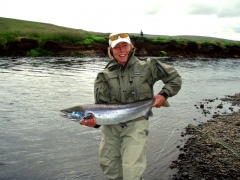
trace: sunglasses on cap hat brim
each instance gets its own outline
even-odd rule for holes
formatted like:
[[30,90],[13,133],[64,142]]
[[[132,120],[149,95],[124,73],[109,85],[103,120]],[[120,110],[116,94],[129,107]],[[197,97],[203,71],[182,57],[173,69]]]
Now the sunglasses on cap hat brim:
[[109,37],[110,40],[113,41],[117,40],[119,37],[122,38],[127,38],[129,36],[128,33],[119,33],[121,34],[117,34]]

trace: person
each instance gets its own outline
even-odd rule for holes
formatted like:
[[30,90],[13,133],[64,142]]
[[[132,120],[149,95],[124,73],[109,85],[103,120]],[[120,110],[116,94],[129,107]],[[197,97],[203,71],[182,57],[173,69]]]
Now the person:
[[143,35],[143,31],[141,29],[140,34],[142,37]]
[[[102,71],[98,73],[94,83],[94,87],[95,103],[116,104],[130,103],[156,98],[152,107],[160,108],[168,97],[172,97],[178,93],[181,87],[182,82],[181,77],[177,71],[171,66],[161,63],[159,60],[149,59],[145,61],[138,59],[135,55],[135,49],[127,33],[112,33],[109,37],[109,41],[108,54],[111,60]],[[107,178],[117,180],[141,180],[147,164],[146,151],[149,129],[149,121],[144,118],[140,118],[135,121],[128,122],[126,127],[119,125],[101,125],[102,135],[99,151],[99,161],[104,174]],[[160,79],[164,84],[160,92],[154,95],[153,89],[154,83]],[[98,125],[89,123],[84,125],[92,127],[99,127]]]

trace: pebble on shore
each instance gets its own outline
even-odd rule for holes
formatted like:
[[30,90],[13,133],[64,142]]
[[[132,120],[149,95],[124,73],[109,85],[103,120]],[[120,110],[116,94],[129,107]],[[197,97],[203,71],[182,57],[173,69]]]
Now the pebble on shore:
[[[217,179],[226,180],[240,180],[240,109],[238,112],[234,112],[229,114],[221,115],[216,116],[218,117],[213,118],[205,123],[202,123],[197,126],[191,125],[186,126],[186,134],[191,135],[191,137],[189,138],[179,154],[178,160],[172,162],[171,168],[175,168],[179,171],[173,175],[173,180],[185,180],[189,179],[200,180],[219,180]],[[221,99],[223,101],[227,101],[232,103],[232,105],[240,106],[240,93],[236,94],[236,95]]]

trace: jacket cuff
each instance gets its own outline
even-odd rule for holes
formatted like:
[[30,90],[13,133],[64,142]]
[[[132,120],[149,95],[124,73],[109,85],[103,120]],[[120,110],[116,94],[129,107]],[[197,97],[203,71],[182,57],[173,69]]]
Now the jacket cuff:
[[164,96],[166,100],[167,100],[169,96],[168,95],[166,92],[163,92],[158,94]]
[[101,125],[96,124],[94,127],[94,128],[98,129]]

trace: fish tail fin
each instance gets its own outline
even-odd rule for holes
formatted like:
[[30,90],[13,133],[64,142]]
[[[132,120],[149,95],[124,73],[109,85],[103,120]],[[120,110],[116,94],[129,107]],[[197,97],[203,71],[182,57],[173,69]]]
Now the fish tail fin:
[[166,100],[163,104],[162,106],[165,107],[169,107],[170,105],[168,101]]

